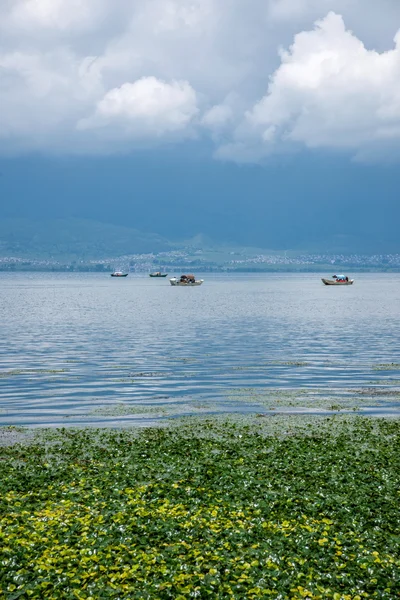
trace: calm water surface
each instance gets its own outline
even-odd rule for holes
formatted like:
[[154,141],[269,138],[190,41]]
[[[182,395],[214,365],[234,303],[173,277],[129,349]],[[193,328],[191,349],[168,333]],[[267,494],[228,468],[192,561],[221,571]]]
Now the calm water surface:
[[[317,395],[328,391],[333,395],[345,395],[356,388],[392,385],[394,396],[379,409],[382,414],[400,414],[400,370],[393,366],[390,370],[376,370],[377,364],[400,363],[400,274],[358,274],[354,285],[347,287],[324,287],[317,274],[203,275],[205,282],[200,288],[173,288],[167,280],[135,275],[121,280],[98,274],[4,274],[0,276],[0,425],[67,426],[80,423],[114,425],[148,424],[169,416],[197,412],[258,411],[257,402],[231,402],[230,398],[237,392],[253,391],[314,389]],[[373,412],[378,409],[366,405],[361,410]]]

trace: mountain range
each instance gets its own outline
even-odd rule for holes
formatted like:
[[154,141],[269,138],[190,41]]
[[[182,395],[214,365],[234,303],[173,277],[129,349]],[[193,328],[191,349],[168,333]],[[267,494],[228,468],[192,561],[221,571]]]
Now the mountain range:
[[129,254],[158,252],[170,250],[172,246],[170,242],[157,234],[140,232],[133,228],[82,219],[56,219],[40,220],[10,218],[0,220],[0,256],[8,256],[24,258],[53,259],[92,259],[122,256]]
[[[0,257],[12,257],[28,259],[61,260],[65,261],[107,259],[124,256],[175,251],[182,249],[201,249],[210,253],[213,249],[227,253],[237,251],[246,254],[261,252],[275,254],[289,252],[293,254],[369,254],[364,251],[366,241],[360,236],[334,233],[310,240],[307,245],[299,244],[292,248],[264,249],[255,243],[243,245],[219,240],[203,234],[199,234],[192,237],[170,240],[157,233],[145,232],[128,226],[118,225],[86,219],[63,218],[53,219],[3,218],[0,222]],[[391,243],[386,240],[381,243],[374,242],[373,253],[398,253],[397,243]]]

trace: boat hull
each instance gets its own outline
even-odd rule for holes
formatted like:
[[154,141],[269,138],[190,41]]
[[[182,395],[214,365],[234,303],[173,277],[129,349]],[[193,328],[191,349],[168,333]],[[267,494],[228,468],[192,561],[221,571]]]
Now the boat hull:
[[150,277],[155,278],[163,278],[167,277],[168,274],[149,274]]
[[352,285],[354,282],[354,280],[345,281],[341,281],[333,280],[323,278],[321,279],[325,286],[326,285],[334,285],[339,286],[348,285]]
[[129,275],[127,274],[116,274],[112,273],[111,276],[112,277],[126,277]]
[[203,280],[199,280],[190,282],[181,282],[180,280],[174,279],[170,279],[170,284],[173,286],[191,287],[196,286],[200,286],[203,282]]

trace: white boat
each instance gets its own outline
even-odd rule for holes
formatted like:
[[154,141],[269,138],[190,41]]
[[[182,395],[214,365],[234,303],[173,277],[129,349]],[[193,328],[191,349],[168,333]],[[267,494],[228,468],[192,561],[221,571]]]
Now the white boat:
[[111,277],[127,277],[128,275],[128,273],[125,273],[117,270],[112,273],[111,272]]
[[195,275],[182,275],[179,279],[175,277],[171,278],[169,283],[173,286],[198,286],[202,284],[204,280],[200,279],[201,280],[196,280],[194,276]]
[[326,285],[351,285],[354,283],[354,279],[349,279],[349,278],[342,275],[338,276],[334,275],[332,279],[330,279],[322,278],[322,282]]

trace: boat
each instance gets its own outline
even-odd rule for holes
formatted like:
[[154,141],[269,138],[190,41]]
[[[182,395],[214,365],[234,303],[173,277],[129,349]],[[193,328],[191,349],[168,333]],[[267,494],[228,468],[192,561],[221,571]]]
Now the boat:
[[322,278],[322,282],[326,285],[351,285],[354,283],[354,279],[350,279],[346,276],[342,275],[336,276],[338,275],[333,275],[331,279]]
[[201,279],[197,280],[195,279],[194,275],[190,274],[186,275],[182,275],[179,279],[175,277],[171,278],[170,282],[172,286],[198,286],[202,284],[204,280]]
[[164,274],[159,271],[158,272],[150,273],[149,276],[152,277],[165,277],[169,274],[167,273]]
[[128,275],[128,273],[124,273],[121,271],[113,271],[115,272],[111,273],[111,277],[127,277]]

